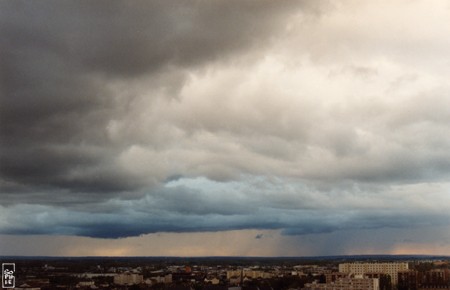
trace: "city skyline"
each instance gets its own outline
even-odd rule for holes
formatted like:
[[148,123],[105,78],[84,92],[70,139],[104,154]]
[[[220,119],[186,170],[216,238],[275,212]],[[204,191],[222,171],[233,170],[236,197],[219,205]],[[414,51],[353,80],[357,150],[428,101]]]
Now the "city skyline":
[[450,255],[450,38],[450,4],[446,1],[397,0],[393,1],[213,1],[0,1],[0,89],[0,255],[113,256],[303,256],[374,254],[417,254]]

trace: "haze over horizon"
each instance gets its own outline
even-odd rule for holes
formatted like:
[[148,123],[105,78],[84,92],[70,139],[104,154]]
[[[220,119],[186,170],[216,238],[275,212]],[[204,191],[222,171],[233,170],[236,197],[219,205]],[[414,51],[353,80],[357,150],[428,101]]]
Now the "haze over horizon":
[[450,2],[442,0],[346,1],[333,0],[275,1],[199,1],[18,1],[0,1],[0,255],[83,256],[310,256],[368,254],[450,254],[450,37]]

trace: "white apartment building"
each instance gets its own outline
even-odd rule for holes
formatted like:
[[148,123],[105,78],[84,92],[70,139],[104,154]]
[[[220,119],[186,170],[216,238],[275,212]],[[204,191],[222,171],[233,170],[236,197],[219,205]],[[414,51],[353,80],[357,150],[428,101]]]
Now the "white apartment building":
[[240,269],[236,270],[233,270],[227,271],[227,279],[229,279],[237,277],[242,277],[242,278],[246,277],[254,279],[260,278],[264,279],[268,279],[273,277],[274,275],[271,273],[257,270],[245,269]]
[[347,263],[339,264],[339,272],[344,273],[361,275],[369,273],[378,273],[387,274],[391,277],[391,281],[393,285],[397,285],[398,279],[398,272],[408,270],[408,263],[402,262],[400,263]]
[[364,278],[361,276],[356,276],[354,277],[340,278],[334,282],[324,283],[309,283],[305,284],[304,290],[379,290],[379,278]]
[[126,273],[119,274],[114,276],[114,283],[120,285],[133,285],[143,283],[143,275],[126,272]]

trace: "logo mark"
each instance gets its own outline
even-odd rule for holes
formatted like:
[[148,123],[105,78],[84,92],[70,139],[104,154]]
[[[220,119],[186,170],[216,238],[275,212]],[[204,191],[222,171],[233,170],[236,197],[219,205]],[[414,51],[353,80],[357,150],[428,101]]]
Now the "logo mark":
[[2,266],[2,287],[5,288],[14,288],[15,286],[15,275],[14,277],[15,269],[15,263],[3,263]]

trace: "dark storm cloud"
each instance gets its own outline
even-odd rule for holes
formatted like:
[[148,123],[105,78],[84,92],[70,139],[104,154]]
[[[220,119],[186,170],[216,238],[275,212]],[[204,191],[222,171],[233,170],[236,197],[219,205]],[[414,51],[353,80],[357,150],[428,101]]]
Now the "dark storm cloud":
[[[88,1],[72,2],[45,1],[38,3],[29,3],[18,1],[13,3],[4,3],[4,24],[3,33],[7,38],[7,43],[14,49],[20,48],[24,54],[28,50],[34,50],[36,55],[48,54],[56,58],[62,57],[67,65],[124,77],[130,77],[159,70],[168,65],[188,65],[225,56],[231,52],[262,41],[289,13],[292,8],[299,5],[290,0],[281,3],[249,1],[244,3],[240,1],[191,1],[181,3],[177,1],[135,1],[131,3],[119,1],[98,1],[94,3]],[[315,7],[312,5],[302,5],[308,7]]]
[[1,2],[1,92],[0,101],[1,179],[14,184],[61,188],[71,191],[111,192],[136,189],[143,184],[107,161],[121,149],[114,146],[106,136],[108,121],[117,117],[125,110],[122,103],[115,103],[114,93],[105,88],[111,80],[136,78],[141,75],[156,74],[170,67],[196,65],[218,58],[223,59],[244,48],[265,42],[270,34],[290,12],[293,4],[288,1],[281,3],[272,2],[208,1],[177,2],[173,1],[135,1],[131,2],[115,1],[86,1],[72,2],[50,1],[33,2],[19,1]]
[[69,208],[64,208],[48,206],[19,205],[7,207],[2,207],[1,217],[4,224],[2,228],[2,234],[30,235],[41,234],[57,234],[109,238],[117,238],[161,232],[187,232],[218,231],[242,229],[283,229],[282,234],[287,235],[304,235],[329,233],[341,230],[357,230],[391,228],[412,228],[434,226],[447,224],[448,216],[447,212],[431,213],[411,212],[407,210],[399,210],[394,213],[389,210],[384,211],[374,210],[351,210],[347,212],[339,208],[331,208],[311,210],[289,210],[278,208],[274,208],[269,204],[253,204],[259,208],[256,212],[243,212],[237,209],[234,213],[232,209],[227,213],[205,213],[201,210],[193,210],[189,213],[181,212],[165,207],[159,203],[153,203],[152,198],[148,196],[142,199],[127,201],[116,200],[104,205],[110,211],[104,211],[100,205],[92,211],[82,206]]
[[[0,234],[59,234],[114,238],[161,232],[189,232],[246,229],[276,229],[287,235],[307,235],[349,230],[413,227],[448,223],[448,191],[450,163],[450,103],[447,71],[441,61],[448,58],[445,28],[449,17],[437,18],[420,32],[413,26],[402,27],[399,34],[398,14],[405,15],[402,1],[394,2],[391,15],[370,2],[363,4],[333,1],[168,1],[6,1],[0,2],[0,192]],[[411,20],[401,23],[415,23],[424,8],[417,2]],[[407,45],[409,54],[400,53]],[[384,22],[373,15],[387,17]],[[432,32],[442,31],[441,38]]]
[[[249,179],[250,183],[247,188],[238,189],[231,185],[219,185],[213,188],[210,181],[194,181],[202,185],[203,189],[193,188],[191,184],[161,188],[156,192],[149,193],[140,198],[126,199],[112,199],[99,203],[95,201],[78,203],[68,200],[62,200],[62,206],[56,202],[50,205],[17,204],[1,207],[0,217],[3,223],[0,231],[4,234],[57,234],[109,238],[117,238],[161,232],[192,232],[249,229],[265,230],[270,229],[281,229],[283,234],[287,236],[329,233],[342,230],[355,230],[389,228],[411,228],[441,225],[447,225],[448,213],[435,206],[437,212],[430,212],[419,204],[414,207],[409,204],[415,203],[415,196],[395,195],[394,191],[383,196],[373,196],[372,200],[365,196],[358,196],[357,192],[337,193],[316,193],[312,197],[309,189],[301,188],[293,195],[285,192],[292,191],[292,185],[283,185],[284,182],[275,183],[265,191],[266,197],[274,195],[272,199],[259,196],[258,189],[254,187],[255,183],[262,182]],[[396,197],[389,204],[379,205],[391,199],[390,195]],[[276,202],[274,200],[287,199],[290,203]],[[408,209],[401,207],[409,203]],[[440,207],[445,210],[445,204]],[[241,196],[244,191],[246,196]],[[56,194],[53,199],[58,199]]]

